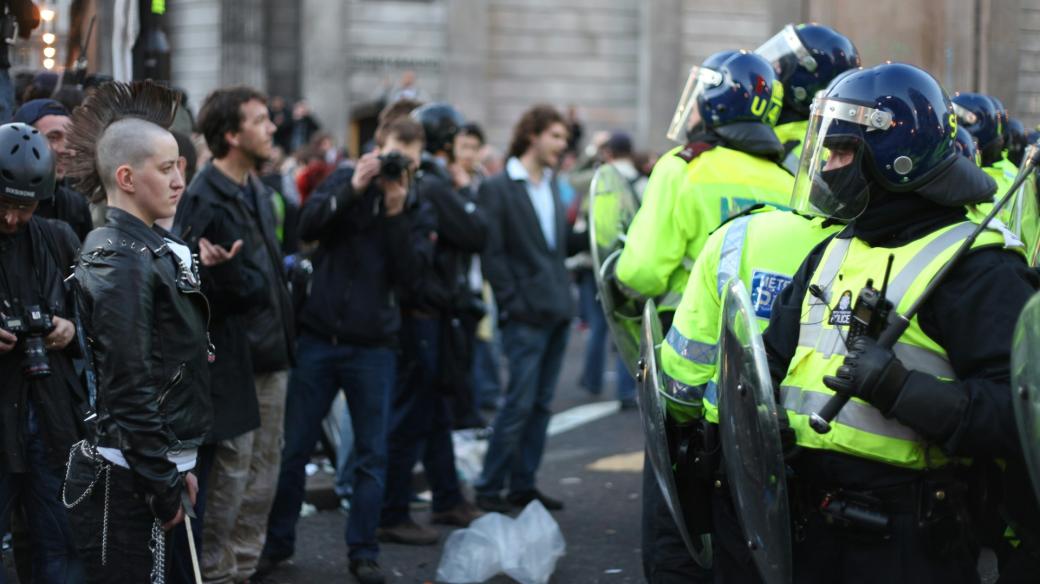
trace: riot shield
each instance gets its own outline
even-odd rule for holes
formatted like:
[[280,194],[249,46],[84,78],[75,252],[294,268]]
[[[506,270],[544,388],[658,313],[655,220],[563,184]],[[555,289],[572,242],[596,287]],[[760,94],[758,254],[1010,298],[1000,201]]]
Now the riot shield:
[[1032,297],[1023,310],[1014,332],[1011,360],[1013,398],[1012,402],[1021,443],[1037,498],[1040,500],[1040,293]]
[[763,343],[749,295],[741,279],[732,279],[726,284],[719,352],[719,425],[727,480],[747,543],[762,578],[768,584],[788,583],[792,578],[792,546],[788,497],[785,475],[785,464],[781,443],[777,407]]
[[[661,392],[663,386],[658,366],[660,348],[663,338],[660,320],[653,300],[649,300],[644,308],[639,360],[636,374],[639,390],[639,402],[647,452],[655,477],[672,517],[691,556],[701,567],[710,568],[712,564],[712,551],[710,534],[707,523],[690,518],[692,509],[685,508],[682,502],[686,495],[692,495],[706,502],[709,493],[685,493],[683,482],[676,475],[673,454],[677,451],[670,439],[670,434],[666,424],[667,414]],[[703,525],[702,529],[691,528],[699,523]]]
[[626,314],[620,310],[616,286],[613,281],[615,266],[624,244],[624,237],[639,206],[638,200],[628,180],[623,177],[613,165],[603,163],[596,171],[590,187],[589,232],[593,268],[600,300],[610,332],[618,351],[630,373],[635,374],[635,364],[638,358],[640,327],[638,314]]
[[1008,209],[1002,215],[1009,227],[1022,241],[1025,245],[1029,264],[1034,267],[1040,266],[1040,202],[1037,198],[1037,177],[1031,177],[1024,182],[1008,205]]

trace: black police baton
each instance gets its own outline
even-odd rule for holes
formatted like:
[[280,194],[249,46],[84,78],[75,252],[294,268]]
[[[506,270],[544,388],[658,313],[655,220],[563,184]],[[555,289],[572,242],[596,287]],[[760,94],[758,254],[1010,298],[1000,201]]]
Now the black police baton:
[[[1040,140],[1027,148],[1019,172],[1010,188],[994,206],[988,215],[962,243],[950,260],[940,269],[924,291],[908,309],[905,314],[898,314],[881,333],[878,339],[878,344],[885,348],[891,349],[906,330],[912,319],[935,290],[941,285],[944,278],[960,259],[969,251],[979,235],[984,231],[989,223],[1002,209],[1040,163]],[[851,397],[851,393],[839,392],[830,398],[821,411],[812,413],[809,420],[810,425],[818,434],[827,434],[831,429],[831,423]]]

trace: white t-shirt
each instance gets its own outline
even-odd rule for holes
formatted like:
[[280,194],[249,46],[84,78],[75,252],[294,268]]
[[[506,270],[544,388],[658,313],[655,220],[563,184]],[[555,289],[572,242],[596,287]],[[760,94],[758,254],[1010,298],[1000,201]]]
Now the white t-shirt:
[[[171,453],[167,453],[167,459],[176,465],[179,472],[186,472],[195,468],[197,460],[197,449],[181,450],[175,454]],[[115,448],[101,447],[97,448],[99,454],[111,463],[123,468],[129,469],[130,468],[121,450]]]

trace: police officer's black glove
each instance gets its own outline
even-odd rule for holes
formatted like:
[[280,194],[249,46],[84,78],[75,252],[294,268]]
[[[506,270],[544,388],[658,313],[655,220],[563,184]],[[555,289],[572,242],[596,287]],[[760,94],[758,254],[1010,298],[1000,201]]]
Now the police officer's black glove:
[[838,369],[835,376],[825,376],[823,380],[824,385],[839,393],[847,393],[871,403],[883,413],[890,412],[908,377],[909,373],[891,349],[880,346],[876,339],[866,336],[860,336],[853,343],[842,365]]

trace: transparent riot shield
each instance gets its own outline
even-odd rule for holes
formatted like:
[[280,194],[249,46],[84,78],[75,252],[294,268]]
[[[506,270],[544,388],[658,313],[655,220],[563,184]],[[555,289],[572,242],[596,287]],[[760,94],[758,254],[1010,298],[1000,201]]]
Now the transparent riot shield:
[[1013,406],[1022,447],[1037,498],[1040,500],[1040,293],[1031,298],[1023,310],[1015,329],[1013,340],[1011,362],[1012,376]]
[[655,477],[672,517],[689,552],[695,561],[703,567],[710,568],[712,564],[711,538],[705,516],[700,522],[690,516],[692,509],[685,508],[682,502],[687,497],[707,497],[710,489],[698,489],[696,485],[685,486],[675,473],[676,465],[674,457],[677,448],[670,442],[665,403],[661,393],[663,388],[660,371],[658,366],[660,347],[664,337],[654,301],[649,299],[644,308],[642,333],[636,378],[638,383],[639,401],[647,452]]
[[624,300],[620,298],[614,281],[614,268],[623,248],[625,235],[639,206],[638,199],[630,183],[611,164],[602,164],[595,173],[590,189],[589,229],[590,245],[594,273],[600,300],[611,335],[629,372],[634,374],[639,352],[640,321],[637,310],[634,314],[631,307],[627,313],[617,304]]
[[764,348],[749,295],[743,282],[733,278],[726,284],[723,302],[723,316],[719,352],[719,423],[726,477],[749,550],[764,581],[768,584],[789,583],[792,578],[792,546],[788,497],[777,407]]

